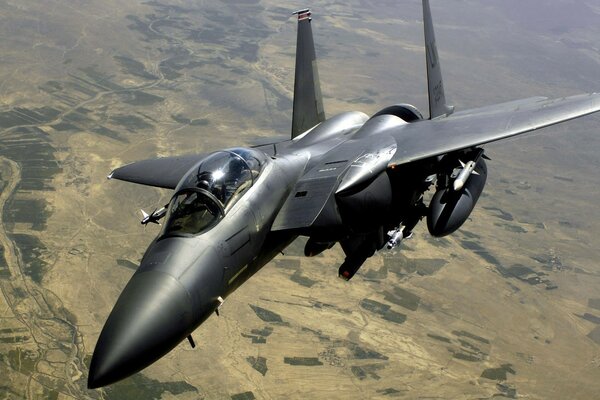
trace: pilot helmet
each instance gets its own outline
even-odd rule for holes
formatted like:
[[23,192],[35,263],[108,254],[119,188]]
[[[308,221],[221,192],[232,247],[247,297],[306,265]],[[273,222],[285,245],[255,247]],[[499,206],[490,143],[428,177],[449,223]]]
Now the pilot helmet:
[[197,179],[197,187],[211,191],[214,186],[214,177],[213,177],[211,172],[209,171],[203,171],[198,174]]

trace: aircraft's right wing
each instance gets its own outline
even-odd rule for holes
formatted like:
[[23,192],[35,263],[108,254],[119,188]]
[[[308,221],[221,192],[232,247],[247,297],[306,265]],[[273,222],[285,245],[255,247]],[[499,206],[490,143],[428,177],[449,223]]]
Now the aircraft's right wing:
[[397,141],[397,150],[389,163],[390,167],[432,157],[514,136],[596,112],[600,110],[600,94],[595,93],[550,100],[536,98],[459,112],[445,118],[421,121],[392,128],[387,132]]
[[116,169],[108,175],[108,179],[116,179],[150,186],[170,189],[174,189],[182,178],[192,167],[206,156],[206,154],[196,154],[187,156],[167,157],[140,161],[132,163]]

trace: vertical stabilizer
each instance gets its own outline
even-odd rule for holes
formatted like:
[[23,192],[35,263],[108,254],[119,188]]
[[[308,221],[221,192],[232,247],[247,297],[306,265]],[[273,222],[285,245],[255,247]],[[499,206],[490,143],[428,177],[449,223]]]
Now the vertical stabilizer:
[[296,55],[293,107],[292,126],[291,137],[295,137],[325,120],[325,117],[317,67],[311,24],[311,14],[308,8],[294,12],[298,17],[298,25]]
[[428,88],[430,119],[450,114],[454,111],[454,107],[447,105],[445,97],[442,75],[437,49],[433,24],[430,8],[429,0],[423,0],[423,16],[425,43]]

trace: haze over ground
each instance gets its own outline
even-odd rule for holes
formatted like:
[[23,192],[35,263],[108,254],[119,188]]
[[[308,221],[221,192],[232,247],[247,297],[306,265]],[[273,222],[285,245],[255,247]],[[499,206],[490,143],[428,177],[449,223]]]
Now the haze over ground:
[[[243,2],[176,1],[124,2],[109,1],[3,2],[0,14],[0,136],[1,175],[0,280],[0,394],[6,398],[236,398],[478,398],[526,396],[533,399],[592,398],[600,391],[600,211],[596,205],[600,196],[600,117],[593,116],[487,147],[489,181],[471,220],[455,235],[442,239],[430,238],[423,223],[399,251],[383,252],[372,258],[349,284],[336,277],[343,255],[337,247],[314,259],[301,258],[302,242],[298,242],[226,300],[220,318],[213,317],[193,334],[199,347],[192,350],[186,341],[144,372],[102,391],[86,390],[87,366],[100,329],[158,227],[141,228],[136,211],[166,204],[170,192],[105,180],[112,168],[140,159],[211,150],[251,143],[258,138],[289,134],[296,26],[290,12],[306,4],[251,0]],[[600,1],[431,1],[448,100],[460,109],[538,95],[556,97],[600,90]],[[313,29],[327,115],[357,109],[371,114],[389,104],[407,102],[427,110],[420,0],[326,2],[313,6]]]

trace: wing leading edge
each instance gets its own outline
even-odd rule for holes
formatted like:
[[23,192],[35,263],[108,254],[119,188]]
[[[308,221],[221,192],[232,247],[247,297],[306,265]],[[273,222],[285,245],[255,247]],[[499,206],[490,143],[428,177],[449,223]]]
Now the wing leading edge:
[[539,97],[459,112],[445,118],[423,121],[392,128],[387,132],[397,141],[397,150],[388,165],[394,166],[432,157],[518,135],[600,111],[600,94],[595,93],[550,100]]
[[144,185],[169,189],[174,189],[185,174],[197,163],[207,155],[201,154],[175,157],[169,157],[139,161],[116,169],[108,175],[108,179],[116,179]]

